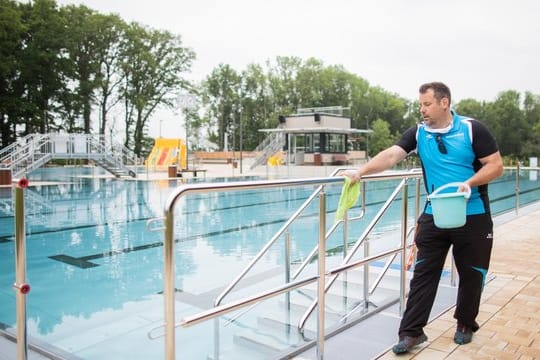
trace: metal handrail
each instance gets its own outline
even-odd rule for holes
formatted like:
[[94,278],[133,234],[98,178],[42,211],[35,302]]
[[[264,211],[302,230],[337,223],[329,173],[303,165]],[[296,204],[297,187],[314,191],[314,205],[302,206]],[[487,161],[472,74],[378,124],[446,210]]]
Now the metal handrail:
[[277,133],[268,136],[254,151],[254,153],[258,154],[254,161],[250,167],[252,169],[258,165],[262,164],[265,161],[272,155],[281,149],[282,149],[285,144],[285,138],[282,133]]
[[0,149],[0,167],[4,167],[10,164],[9,163],[9,162],[11,154],[12,153],[16,151],[18,147],[20,147],[22,143],[25,143],[28,139],[32,137],[32,134],[29,134],[6,146]]
[[[255,255],[251,261],[240,273],[218,296],[214,302],[214,306],[219,306],[223,300],[231,291],[247,274],[253,267],[279,238],[288,230],[290,226],[300,215],[316,198],[322,190],[323,186],[319,186],[289,218],[281,228],[275,233],[261,250]],[[311,252],[306,259],[312,260],[311,259],[317,251],[317,244]],[[338,224],[336,223],[330,230],[326,236],[326,239],[334,231]],[[343,169],[336,169],[329,175],[333,177]],[[296,279],[299,274],[298,270],[292,277],[292,279]],[[307,261],[306,264],[302,264],[299,269],[302,269],[307,265]]]
[[309,277],[285,284],[264,292],[246,297],[242,299],[235,300],[227,304],[222,305],[206,310],[194,315],[186,317],[178,324],[181,326],[186,327],[198,324],[200,323],[252,304],[255,304],[261,301],[290,291],[303,286],[311,284],[317,281],[319,277],[318,275],[313,275]]
[[[343,260],[341,264],[348,264],[350,261],[374,227],[387,210],[398,195],[401,189],[405,187],[408,178],[407,177],[403,179],[383,205],[370,223],[369,223],[357,242]],[[307,310],[298,323],[298,328],[300,332],[303,332],[304,327],[307,320],[317,305],[317,298],[310,305]],[[414,169],[406,173],[408,177],[419,177],[423,174]],[[333,276],[326,284],[325,292],[327,292],[332,285],[336,280],[338,276]]]
[[342,182],[344,177],[327,177],[323,178],[295,179],[254,181],[245,181],[214,184],[210,183],[192,184],[188,184],[182,185],[169,195],[166,201],[164,209],[165,224],[164,237],[164,289],[165,327],[165,348],[166,358],[172,360],[175,352],[174,347],[175,327],[174,316],[175,312],[174,295],[174,258],[173,254],[174,244],[174,207],[179,198],[190,193],[215,192],[226,190],[231,191],[247,190],[255,188],[276,188],[286,186],[300,186],[319,185]]
[[[361,192],[362,196],[361,207],[361,211],[359,215],[354,217],[348,218],[347,215],[342,219],[334,223],[334,224],[329,230],[326,234],[325,238],[328,239],[335,231],[338,227],[346,222],[360,220],[364,217],[366,208],[365,193],[365,182],[361,183],[362,188]],[[311,262],[318,250],[318,243],[315,246],[295,272],[291,277],[292,279],[296,279],[300,274],[307,266]],[[346,253],[347,241],[347,225],[344,225],[345,229],[344,234],[344,253]],[[341,169],[337,169],[332,175],[338,171],[341,171]]]
[[520,187],[519,182],[520,181],[519,176],[521,164],[518,160],[516,171],[515,190],[516,197],[515,204],[515,213],[518,214],[519,212],[519,191]]
[[[380,273],[369,290],[369,295],[373,294],[384,277],[389,269],[395,258],[396,254],[389,259],[388,259],[385,265]],[[420,212],[420,179],[416,179],[416,192],[417,196],[415,196],[416,203],[415,204],[415,219],[418,219]],[[408,239],[415,229],[417,224],[412,225],[407,231],[406,238]],[[412,245],[407,245],[408,250]]]
[[[277,240],[288,230],[290,226],[301,214],[316,198],[322,190],[323,186],[319,186],[290,217],[284,224],[272,237],[250,262],[240,273],[217,297],[214,303],[214,306],[219,306],[225,297],[247,274],[266,253]],[[336,169],[330,176],[332,177],[340,171],[340,169]],[[317,247],[312,251],[316,252]],[[292,278],[295,279],[298,274]]]
[[[273,188],[287,186],[296,186],[323,185],[333,183],[342,182],[344,177],[327,177],[325,178],[293,179],[243,182],[237,182],[214,184],[205,183],[197,184],[186,184],[181,186],[168,196],[164,209],[165,224],[164,237],[164,292],[165,324],[165,350],[167,359],[173,359],[175,351],[174,337],[176,325],[174,319],[174,258],[173,254],[174,244],[174,207],[179,198],[187,194],[196,193],[214,192],[227,190],[232,191],[246,190],[256,188]],[[386,173],[366,176],[365,179],[379,180],[400,179],[404,177],[404,172],[390,172]],[[420,177],[422,173],[415,170],[405,172],[406,177]],[[265,245],[265,249],[270,246],[278,238],[275,236]],[[323,230],[323,235],[318,235],[323,239],[318,242],[324,244],[325,235]],[[319,247],[319,253],[322,252],[322,258],[324,258],[324,247]],[[219,304],[213,310],[226,308]],[[248,271],[253,265],[253,260],[247,268]],[[282,228],[288,227],[288,221]],[[349,261],[350,257],[345,257]],[[224,297],[219,297],[220,301]],[[319,278],[319,281],[324,281]]]
[[15,187],[15,251],[16,279],[13,287],[16,292],[16,309],[17,331],[17,359],[22,360],[26,360],[28,356],[27,329],[27,308],[26,296],[30,290],[30,286],[27,282],[26,275],[26,245],[25,214],[24,190],[28,185],[27,179],[20,179]]
[[[380,253],[372,256],[354,261],[347,264],[343,264],[337,267],[324,272],[322,275],[313,275],[304,279],[294,281],[290,283],[282,285],[267,291],[240,299],[235,300],[230,303],[206,310],[194,315],[186,317],[179,323],[180,326],[187,327],[195,325],[210,319],[215,318],[230,312],[258,302],[290,291],[303,286],[310,284],[327,276],[336,276],[345,271],[351,270],[355,268],[387,257],[404,251],[401,246]],[[167,356],[168,360],[171,357]]]
[[[318,252],[318,243],[312,250],[294,273],[286,279],[286,282],[290,282],[290,280],[295,280],[302,272],[312,260]],[[290,224],[297,219],[299,214],[311,203],[312,197],[318,195],[323,187],[319,187],[293,215],[288,219],[287,223]],[[341,219],[335,222],[325,235],[325,240],[329,239],[332,234],[344,223],[345,219]],[[281,228],[271,239],[272,245],[288,228]],[[253,267],[248,265],[249,268],[242,272],[231,284],[237,284],[239,280],[247,275],[247,271]],[[362,202],[362,211],[360,216],[348,219],[349,221],[354,220],[361,220],[365,212],[365,201]],[[250,308],[236,315],[228,321],[229,323],[234,321],[245,314]],[[286,261],[286,274],[289,275],[290,271],[289,256],[285,256]],[[258,260],[267,252],[268,248],[264,248],[255,258]],[[334,176],[341,169],[337,169],[329,176]],[[221,295],[226,296],[225,291],[223,291]],[[220,298],[220,302],[224,298]],[[232,287],[228,290],[232,290]]]
[[[322,186],[316,189],[285,223],[242,271],[222,292],[216,299],[213,306],[219,306],[224,298],[253,267],[280,237],[287,231],[290,226],[300,215],[316,198],[322,190]],[[366,180],[384,180],[399,179],[403,177],[403,172],[393,172],[380,174],[368,175],[363,178]],[[318,244],[313,249],[291,278],[296,279],[318,251]],[[335,231],[338,225],[342,223],[342,220],[332,226],[325,236],[326,240]],[[421,174],[418,169],[414,169],[406,173],[410,174],[412,173],[419,177]],[[344,169],[338,168],[331,173],[331,177],[333,177],[338,173]],[[365,212],[365,198],[363,197],[362,213]],[[349,221],[362,219],[363,213],[362,216],[349,219]]]

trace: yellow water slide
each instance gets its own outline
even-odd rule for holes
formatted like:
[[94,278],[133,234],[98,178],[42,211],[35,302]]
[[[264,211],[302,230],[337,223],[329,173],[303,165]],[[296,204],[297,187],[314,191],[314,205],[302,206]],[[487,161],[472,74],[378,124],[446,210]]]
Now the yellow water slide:
[[283,151],[278,151],[273,155],[269,157],[267,161],[267,165],[274,166],[278,166],[284,164],[284,155]]
[[156,138],[154,146],[147,159],[146,160],[146,166],[152,169],[159,170],[166,170],[171,165],[177,165],[179,169],[187,169],[187,148],[185,143],[182,139],[176,138],[163,138]]

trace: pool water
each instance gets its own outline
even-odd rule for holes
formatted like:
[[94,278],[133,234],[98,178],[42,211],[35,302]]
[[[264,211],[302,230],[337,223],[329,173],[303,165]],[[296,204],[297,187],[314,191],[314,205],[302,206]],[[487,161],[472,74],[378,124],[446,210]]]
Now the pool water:
[[[147,226],[148,220],[161,217],[167,196],[180,184],[177,180],[147,181],[119,180],[100,177],[101,173],[93,168],[75,168],[41,169],[31,173],[30,182],[53,179],[62,182],[53,185],[33,186],[25,190],[26,223],[27,277],[32,289],[27,298],[28,332],[30,340],[34,339],[57,351],[85,359],[139,359],[162,358],[164,351],[163,338],[148,340],[147,333],[163,323],[163,231],[150,231]],[[178,319],[210,307],[222,288],[232,281],[283,224],[314,191],[313,185],[299,188],[269,189],[191,195],[181,199],[175,211],[175,264]],[[8,330],[16,325],[15,296],[12,286],[15,278],[14,227],[12,189],[0,187],[0,326]],[[291,228],[292,260],[302,261],[317,243],[318,205],[316,201],[302,215],[301,219]],[[206,359],[212,331],[211,323],[177,330],[178,340],[189,359]],[[489,186],[494,214],[507,211],[515,205],[514,189],[515,173],[510,172]],[[368,208],[364,224],[368,222],[395,187],[395,180],[369,183],[367,193]],[[283,266],[283,242],[278,241],[253,272],[259,275]],[[540,184],[524,175],[520,185],[523,192],[519,200],[524,204],[540,199]],[[402,206],[397,202],[374,231],[380,234],[396,227],[400,220]],[[327,190],[328,227],[332,224],[341,186],[329,186]],[[329,239],[328,248],[340,248],[342,232]],[[358,226],[350,230],[349,239],[357,239],[364,227]],[[410,200],[410,214],[414,213],[413,204]],[[395,246],[386,244],[379,247]]]
[[[54,348],[85,358],[103,359],[103,350],[110,354],[119,351],[118,356],[147,359],[163,353],[163,339],[148,341],[146,333],[163,322],[163,271],[162,232],[147,230],[147,221],[162,216],[165,201],[170,192],[180,184],[176,181],[121,181],[110,179],[85,177],[96,171],[82,168],[44,169],[31,174],[30,181],[57,179],[66,183],[31,187],[25,190],[27,261],[27,278],[33,289],[27,297],[28,332],[31,339],[38,339]],[[264,190],[239,193],[215,193],[190,196],[180,201],[176,214],[176,289],[182,295],[198,296],[206,302],[177,307],[180,314],[210,307],[217,290],[232,280],[314,189],[310,188]],[[6,329],[15,326],[15,296],[11,286],[15,279],[12,190],[3,188],[0,222],[0,321]],[[282,246],[277,246],[258,267],[256,273],[273,268],[282,261]],[[295,243],[293,257],[303,258],[312,248],[316,237],[308,241]],[[298,232],[315,217],[315,209],[307,210],[305,221],[299,222]],[[140,349],[127,343],[145,343]],[[195,328],[189,330],[190,334],[198,332]],[[337,195],[333,194],[328,199],[335,199]]]

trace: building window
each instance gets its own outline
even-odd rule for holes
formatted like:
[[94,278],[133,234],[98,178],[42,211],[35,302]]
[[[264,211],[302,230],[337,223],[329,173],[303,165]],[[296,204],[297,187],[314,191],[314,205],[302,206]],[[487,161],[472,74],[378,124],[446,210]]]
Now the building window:
[[313,153],[313,134],[306,134],[305,137],[305,152],[308,153]]
[[347,153],[347,149],[346,145],[347,141],[347,134],[315,133],[305,134],[304,138],[305,142],[299,141],[297,139],[297,149],[300,149],[303,145],[306,153],[314,153],[318,152],[325,153]]
[[346,147],[347,137],[345,134],[323,134],[325,138],[324,142],[326,146],[323,152],[328,153],[347,153]]

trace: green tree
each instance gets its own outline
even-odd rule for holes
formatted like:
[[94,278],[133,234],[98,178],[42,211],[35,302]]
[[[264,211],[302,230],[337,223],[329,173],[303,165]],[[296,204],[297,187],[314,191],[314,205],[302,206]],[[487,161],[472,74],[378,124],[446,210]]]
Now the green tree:
[[521,103],[521,94],[512,90],[508,90],[499,94],[497,98],[493,103],[489,103],[486,108],[486,122],[496,138],[502,154],[506,156],[521,157],[522,142],[527,139],[528,135],[532,130],[532,126],[526,123],[523,112],[520,107]]
[[394,144],[395,140],[395,136],[391,135],[390,126],[388,122],[384,120],[380,119],[376,119],[372,124],[372,128],[373,132],[370,138],[369,153],[374,155],[383,150]]
[[269,61],[267,62],[268,72],[267,77],[268,79],[269,93],[273,101],[273,105],[275,113],[280,112],[284,115],[295,113],[298,108],[301,107],[301,101],[297,81],[297,77],[302,61],[299,57],[277,57],[274,65]]
[[240,92],[241,110],[239,114],[242,124],[243,150],[251,150],[255,149],[262,139],[261,134],[258,130],[261,129],[275,127],[277,124],[276,120],[270,122],[270,118],[278,117],[273,112],[271,106],[271,100],[268,94],[268,82],[266,74],[260,65],[250,64],[247,68],[241,75],[242,79]]
[[54,120],[54,114],[56,110],[61,96],[65,91],[64,77],[68,69],[68,61],[65,55],[66,31],[67,25],[65,19],[60,13],[54,0],[36,0],[32,3],[21,5],[23,19],[27,28],[24,38],[24,46],[20,60],[20,82],[19,86],[24,87],[23,99],[28,105],[24,108],[25,133],[39,132],[43,133],[58,130],[59,126]]
[[384,119],[389,124],[391,133],[401,132],[408,127],[404,120],[404,115],[406,114],[408,107],[407,101],[378,87],[371,87],[365,96],[367,97],[364,99],[365,107],[369,110],[365,116],[368,124],[377,119]]
[[98,14],[95,19],[97,23],[98,33],[98,41],[100,45],[97,49],[100,66],[100,72],[98,93],[96,95],[96,100],[98,104],[100,117],[99,124],[99,133],[105,135],[105,130],[108,126],[108,115],[112,108],[121,101],[120,88],[124,80],[123,76],[121,51],[125,47],[124,43],[126,40],[125,32],[128,25],[115,15],[104,15]]
[[[99,109],[98,132],[104,135],[107,121],[107,114],[110,108],[118,102],[118,94],[114,92],[118,89],[121,82],[120,51],[126,25],[115,15],[102,15],[84,6],[67,6],[61,9],[68,23],[67,52],[71,67],[70,77],[73,85],[64,96],[64,116],[67,120],[65,127],[69,132],[78,131],[90,133],[92,128],[91,119],[92,112],[97,104]],[[82,115],[82,123],[77,126],[76,122]]]
[[372,106],[368,102],[368,95],[370,87],[368,81],[352,74],[351,74],[348,81],[350,90],[350,98],[349,100],[350,114],[352,121],[352,128],[369,129],[369,125],[373,119],[371,118],[372,114]]
[[227,143],[232,146],[232,130],[234,127],[234,122],[237,118],[237,112],[239,108],[240,100],[240,96],[241,77],[231,66],[220,64],[206,79],[203,84],[203,102],[207,107],[206,125],[208,130],[208,135],[209,141],[215,143],[220,151],[225,150],[225,140],[227,137]]
[[24,109],[25,103],[22,99],[24,89],[21,81],[18,81],[20,76],[20,67],[21,55],[23,47],[23,37],[26,31],[25,26],[22,21],[22,14],[15,1],[5,0],[0,0],[0,148],[4,147],[15,141],[16,135],[15,130]]
[[324,68],[320,74],[322,87],[321,91],[323,100],[322,106],[337,106],[348,107],[349,111],[345,115],[351,115],[352,96],[355,80],[359,77],[349,72],[342,65],[331,65]]
[[136,23],[132,23],[126,31],[126,40],[122,54],[122,65],[124,84],[122,95],[125,106],[125,146],[132,149],[137,155],[141,155],[144,145],[148,146],[149,142],[146,138],[146,129],[148,121],[151,116],[159,106],[175,107],[176,94],[189,87],[189,83],[180,76],[189,69],[195,56],[191,50],[182,46],[181,38],[165,31],[163,32],[146,28]]
[[478,120],[484,120],[486,111],[485,107],[485,103],[479,101],[474,99],[464,99],[455,105],[455,111],[459,114],[464,116],[468,116]]
[[406,102],[406,105],[407,109],[403,119],[404,128],[406,129],[420,122],[421,120],[419,109],[420,108],[418,99],[414,101],[412,101]]
[[297,108],[304,108],[329,106],[328,99],[324,99],[324,90],[326,87],[330,87],[328,83],[325,84],[325,79],[323,78],[324,66],[321,61],[310,57],[309,59],[298,66],[295,81],[298,98]]
[[[64,99],[70,101],[69,108],[75,109],[73,113],[68,113],[67,122],[64,126],[68,132],[74,132],[81,131],[85,133],[90,133],[91,125],[91,115],[94,102],[94,92],[98,87],[100,79],[100,71],[98,53],[97,49],[100,45],[98,38],[99,31],[96,21],[96,14],[93,10],[81,5],[79,6],[67,6],[61,9],[62,13],[66,20],[68,35],[66,39],[67,52],[70,62],[70,69],[69,74],[74,84],[73,89],[67,89],[68,93],[75,96],[65,96]],[[82,117],[82,123],[78,127],[75,122],[80,114]]]
[[539,156],[540,152],[540,95],[536,95],[526,91],[524,98],[523,107],[525,122],[532,126],[529,136],[523,145],[522,152],[523,157]]

